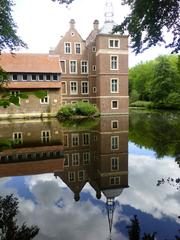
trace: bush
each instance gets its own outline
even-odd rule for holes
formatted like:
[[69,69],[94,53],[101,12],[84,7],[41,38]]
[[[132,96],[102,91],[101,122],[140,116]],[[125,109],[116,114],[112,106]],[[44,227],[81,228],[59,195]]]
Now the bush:
[[175,92],[174,93],[170,93],[167,98],[166,100],[166,104],[168,108],[179,109],[180,109],[180,94]]
[[137,101],[132,103],[131,102],[130,107],[136,107],[151,108],[153,105],[153,103],[149,101]]
[[93,105],[89,103],[79,102],[75,104],[69,104],[62,107],[59,111],[57,115],[58,117],[63,118],[70,118],[74,116],[88,116],[86,117],[94,116],[98,116],[99,114],[99,110]]

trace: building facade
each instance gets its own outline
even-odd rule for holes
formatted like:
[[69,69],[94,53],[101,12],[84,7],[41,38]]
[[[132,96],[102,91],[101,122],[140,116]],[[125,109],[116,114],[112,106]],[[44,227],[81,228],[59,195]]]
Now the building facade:
[[45,90],[49,93],[45,99],[39,100],[30,94],[29,99],[22,101],[20,107],[11,106],[6,109],[0,109],[0,117],[10,116],[19,117],[26,115],[39,117],[44,116],[55,115],[62,105],[73,103],[80,101],[92,103],[98,107],[101,115],[118,114],[128,114],[128,36],[116,34],[112,34],[113,27],[116,25],[113,19],[112,5],[110,4],[105,14],[105,20],[104,25],[100,29],[98,20],[94,21],[92,30],[86,40],[83,40],[75,27],[75,20],[71,18],[69,29],[61,39],[55,48],[50,50],[48,54],[17,54],[13,55],[4,54],[0,55],[0,66],[9,73],[9,77],[10,81],[7,86],[10,90],[12,94],[17,94],[17,91],[24,91],[31,92],[37,90]]
[[95,20],[93,24],[93,29],[85,41],[81,37],[75,27],[75,21],[71,18],[69,29],[59,42],[55,49],[50,51],[50,54],[54,54],[59,55],[62,71],[61,81],[62,85],[61,91],[62,97],[62,104],[75,103],[78,101],[90,102],[99,108],[101,115],[112,114],[128,114],[128,37],[111,33],[115,24],[112,18],[106,18],[103,28],[99,29],[99,20]]

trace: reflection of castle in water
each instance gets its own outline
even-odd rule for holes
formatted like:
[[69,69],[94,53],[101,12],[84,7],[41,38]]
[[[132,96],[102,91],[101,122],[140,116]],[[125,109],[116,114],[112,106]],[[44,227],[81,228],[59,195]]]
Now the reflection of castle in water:
[[87,182],[88,182],[96,192],[96,197],[100,200],[102,192],[107,200],[106,204],[110,229],[111,233],[113,214],[115,205],[113,200],[121,194],[122,190],[128,186],[128,115],[116,115],[114,116],[102,116],[97,126],[90,130],[77,131],[68,129],[63,129],[57,120],[44,122],[38,121],[34,122],[30,121],[23,123],[5,123],[0,125],[0,139],[9,139],[12,143],[12,148],[4,150],[0,153],[0,176],[26,175],[53,172],[55,176],[61,178],[68,187],[73,191],[75,200],[79,201],[81,191]]

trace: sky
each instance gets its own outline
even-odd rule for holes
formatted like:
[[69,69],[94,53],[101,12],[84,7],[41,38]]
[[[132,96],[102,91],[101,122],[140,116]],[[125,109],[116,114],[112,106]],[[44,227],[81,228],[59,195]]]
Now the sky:
[[[69,6],[61,5],[56,2],[49,0],[17,0],[13,2],[16,4],[13,8],[13,17],[15,22],[18,27],[18,34],[28,45],[28,50],[21,49],[21,52],[44,53],[48,53],[50,48],[54,48],[57,44],[61,38],[69,28],[69,22],[71,18],[75,19],[76,23],[76,29],[85,40],[93,28],[93,20],[98,19],[100,23],[100,27],[102,27],[104,22],[105,16],[104,18],[106,0],[76,0]],[[158,47],[154,47],[146,51],[142,54],[136,56],[130,48],[129,53],[129,68],[137,64],[142,61],[143,62],[148,60],[153,59],[159,55],[171,53],[169,52],[171,51],[159,46]],[[121,0],[112,0],[114,13],[114,21],[118,24],[120,24],[130,11],[128,6],[121,6]]]

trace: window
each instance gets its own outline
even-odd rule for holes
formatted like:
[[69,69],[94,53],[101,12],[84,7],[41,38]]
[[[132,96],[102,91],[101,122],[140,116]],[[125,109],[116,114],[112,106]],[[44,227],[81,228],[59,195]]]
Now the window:
[[46,75],[46,80],[49,81],[51,80],[51,75],[49,74]]
[[83,145],[89,145],[90,143],[90,134],[89,133],[86,133],[82,134],[82,139]]
[[111,83],[110,90],[111,88],[111,93],[118,93],[119,91],[119,79],[111,79],[110,83],[111,81],[110,85]]
[[87,74],[88,72],[88,61],[81,61],[81,73],[83,74]]
[[64,44],[64,53],[67,54],[71,54],[71,43],[67,42],[65,43]]
[[78,83],[75,81],[71,81],[70,84],[70,94],[78,94]]
[[82,170],[80,171],[78,171],[78,180],[80,181],[84,180],[84,171]]
[[81,44],[79,43],[75,43],[75,53],[77,54],[81,54]]
[[39,74],[39,80],[42,81],[43,79],[43,74]]
[[96,93],[97,92],[97,88],[95,87],[93,87],[93,93]]
[[74,182],[75,180],[75,172],[69,172],[68,175],[69,182]]
[[31,77],[32,81],[35,81],[36,79],[36,74],[32,74]]
[[115,177],[110,177],[110,184],[113,185],[119,185],[120,183],[120,176],[113,176]]
[[81,82],[81,93],[84,94],[88,94],[89,92],[89,82],[85,81]]
[[22,132],[14,132],[13,135],[13,140],[14,144],[22,144],[23,142],[23,137]]
[[92,52],[96,52],[96,46],[92,46]]
[[96,65],[92,65],[92,71],[96,71]]
[[45,96],[44,98],[40,99],[40,103],[43,104],[49,104],[49,96]]
[[120,43],[119,39],[109,39],[109,48],[119,48],[120,47]]
[[57,74],[53,74],[53,80],[56,81],[58,80],[58,78]]
[[12,80],[18,80],[18,75],[17,74],[13,74],[12,76]]
[[70,66],[69,72],[70,70],[70,74],[77,74],[77,61],[75,60],[70,60],[70,65],[69,68]]
[[64,156],[65,160],[64,158],[64,167],[68,167],[69,165],[69,156],[70,155],[66,154]]
[[118,70],[118,56],[111,56],[110,59],[110,69],[113,70]]
[[89,100],[87,99],[83,99],[82,102],[89,103]]
[[111,122],[111,128],[113,129],[117,129],[118,127],[118,120],[114,120],[112,121]]
[[67,83],[68,82],[64,81],[62,82],[61,83],[61,92],[63,95],[67,94]]
[[43,130],[45,131],[41,131],[41,139],[42,143],[45,143],[50,142],[51,135],[50,134],[50,130],[45,130],[47,131]]
[[64,147],[68,147],[69,145],[69,141],[68,134],[64,134],[63,143]]
[[64,73],[65,75],[66,71],[66,60],[60,60],[61,70],[62,68],[62,73]]
[[27,74],[23,74],[22,76],[22,80],[25,81],[27,80]]
[[79,144],[79,134],[72,134],[71,136],[71,140],[72,146],[78,146]]
[[112,100],[111,103],[111,109],[118,109],[118,101],[116,100]]
[[119,149],[119,136],[112,136],[111,139],[111,148],[112,150],[116,150]]
[[79,166],[79,160],[80,158],[79,153],[73,153],[72,156],[72,166]]
[[10,95],[14,96],[18,96],[20,93],[20,91],[10,91]]
[[115,171],[119,170],[119,158],[117,157],[112,157],[111,160],[111,171]]
[[84,165],[88,165],[90,161],[90,152],[83,152],[83,163]]

